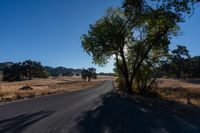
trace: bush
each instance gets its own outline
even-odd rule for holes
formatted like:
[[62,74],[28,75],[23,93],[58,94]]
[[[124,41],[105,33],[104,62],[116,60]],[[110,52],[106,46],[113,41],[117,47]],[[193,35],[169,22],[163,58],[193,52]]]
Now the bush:
[[27,90],[25,91],[29,90],[33,90],[33,88],[31,88],[31,87],[27,85],[28,86],[24,86],[18,89],[21,90]]
[[118,77],[116,80],[116,81],[118,84],[118,86],[117,86],[119,90],[124,90],[124,83],[123,79]]

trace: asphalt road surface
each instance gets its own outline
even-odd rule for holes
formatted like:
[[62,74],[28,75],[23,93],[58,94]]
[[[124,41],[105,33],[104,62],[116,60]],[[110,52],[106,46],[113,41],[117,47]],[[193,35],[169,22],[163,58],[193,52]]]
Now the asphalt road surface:
[[129,97],[117,94],[112,91],[113,87],[112,81],[106,81],[101,84],[93,88],[74,92],[49,96],[12,103],[0,106],[0,133],[200,133],[200,115],[194,113],[188,112],[186,107],[178,103],[170,103],[160,100],[153,101],[134,97]]
[[48,132],[57,133],[64,132],[62,133],[69,132],[73,132],[72,128],[74,124],[74,120],[82,113],[95,107],[95,103],[100,99],[100,96],[109,92],[113,89],[112,81],[106,81],[99,85],[97,87],[79,91],[68,93],[49,96],[43,97],[36,99],[32,99],[8,104],[0,106],[0,133],[22,133],[20,132],[29,133],[44,133]]

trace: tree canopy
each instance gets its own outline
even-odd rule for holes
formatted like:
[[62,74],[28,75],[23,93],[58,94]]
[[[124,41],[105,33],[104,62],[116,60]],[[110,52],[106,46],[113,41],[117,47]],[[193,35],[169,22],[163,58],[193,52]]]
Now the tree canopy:
[[91,78],[96,79],[97,78],[96,69],[91,67],[91,68],[86,69],[82,69],[81,74],[82,79],[86,80],[87,78],[89,83],[91,80]]
[[178,45],[177,44],[177,48],[171,51],[171,55],[170,53],[167,60],[169,60],[163,64],[161,68],[163,72],[162,77],[163,75],[165,76],[179,79],[182,78],[199,78],[200,76],[200,58],[199,56],[191,57],[191,54],[190,56],[189,51],[186,46]]
[[125,0],[123,4],[122,8],[109,8],[104,16],[95,22],[95,24],[91,25],[87,33],[82,35],[82,46],[88,54],[92,55],[94,63],[100,65],[105,65],[110,57],[114,56],[116,63],[115,63],[117,75],[123,81],[124,91],[132,93],[134,86],[137,86],[136,89],[142,92],[147,92],[146,89],[151,87],[152,83],[157,76],[157,74],[154,75],[155,78],[152,81],[152,73],[157,73],[158,68],[162,65],[163,59],[166,57],[171,38],[174,36],[179,35],[180,28],[179,26],[180,22],[184,22],[185,20],[184,16],[187,14],[191,14],[191,12],[195,3],[200,2],[197,0],[187,0],[183,1],[175,0],[170,1],[162,0],[149,0],[151,1],[143,0]]
[[38,78],[48,78],[49,74],[48,73],[41,64],[40,62],[33,61],[29,60],[25,60],[27,61],[12,64],[12,65],[5,67],[3,71],[3,80],[6,81],[19,81],[29,79],[30,81],[33,77]]

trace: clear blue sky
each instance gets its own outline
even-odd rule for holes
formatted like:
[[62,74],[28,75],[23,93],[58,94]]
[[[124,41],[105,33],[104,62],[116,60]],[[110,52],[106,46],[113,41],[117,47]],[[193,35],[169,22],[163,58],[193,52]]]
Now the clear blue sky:
[[[96,67],[92,62],[91,57],[86,54],[82,49],[80,37],[82,34],[87,32],[89,25],[93,23],[105,13],[106,8],[113,6],[115,7],[121,5],[122,0],[0,0],[0,62],[11,61],[15,62],[22,61],[26,59],[30,59],[40,61],[42,64],[54,67],[61,66],[77,68],[89,67],[91,66]],[[186,23],[182,24],[182,28],[183,36],[177,38],[173,38],[171,48],[178,44],[186,45],[191,52],[192,55],[200,55],[200,24],[200,7],[198,7],[194,14]],[[105,68],[97,67],[97,71],[112,72],[113,66],[112,67],[113,61],[111,61]]]

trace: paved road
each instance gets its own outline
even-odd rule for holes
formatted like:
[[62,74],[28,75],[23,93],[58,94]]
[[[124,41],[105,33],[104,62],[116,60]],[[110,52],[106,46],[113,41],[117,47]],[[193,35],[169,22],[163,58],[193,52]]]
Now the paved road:
[[73,132],[73,127],[75,123],[75,119],[80,116],[80,114],[93,108],[95,108],[96,104],[94,104],[100,100],[100,96],[107,93],[111,91],[113,87],[111,81],[106,81],[99,85],[97,87],[79,91],[75,92],[49,96],[45,97],[12,103],[0,106],[0,133],[16,133],[20,132],[31,133],[47,133],[45,132],[60,133]]
[[[200,115],[185,111],[185,106],[177,104],[169,104],[159,100],[154,101],[138,98],[125,97],[113,92],[113,86],[111,81],[106,81],[94,88],[68,93],[50,96],[24,101],[9,104],[0,106],[0,133],[200,133]],[[177,111],[174,109],[181,109],[181,111]],[[182,114],[181,112],[186,112]]]

